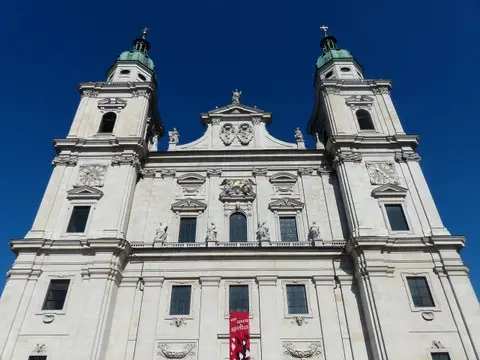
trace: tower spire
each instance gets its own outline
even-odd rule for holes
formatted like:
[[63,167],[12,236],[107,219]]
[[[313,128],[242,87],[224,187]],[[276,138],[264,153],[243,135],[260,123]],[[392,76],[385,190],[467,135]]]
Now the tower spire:
[[150,44],[146,39],[149,30],[150,29],[146,27],[142,29],[142,33],[141,37],[135,39],[134,43],[133,43],[135,52],[136,51],[138,51],[142,53],[147,54],[150,48]]

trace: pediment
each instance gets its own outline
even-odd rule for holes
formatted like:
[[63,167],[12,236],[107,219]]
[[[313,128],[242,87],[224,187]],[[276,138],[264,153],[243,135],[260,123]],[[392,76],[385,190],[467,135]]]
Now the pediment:
[[269,181],[274,184],[282,184],[280,183],[286,184],[284,183],[291,184],[296,183],[298,178],[294,175],[286,172],[281,172],[273,175],[269,178]]
[[282,198],[282,199],[274,201],[269,204],[269,208],[274,211],[283,210],[302,210],[304,206],[304,203],[295,199],[289,198]]
[[172,204],[171,209],[171,210],[176,212],[185,211],[202,212],[206,209],[207,205],[201,201],[189,198],[185,199],[183,199]]
[[103,192],[100,190],[90,186],[80,186],[67,191],[67,198],[70,199],[93,199],[98,200],[103,197]]
[[373,104],[374,98],[364,95],[355,95],[347,98],[345,101],[348,106],[370,106]]
[[205,183],[206,179],[204,176],[198,174],[192,173],[188,173],[178,177],[177,182],[179,184],[195,184],[200,185],[204,183]]
[[398,185],[394,184],[386,184],[377,188],[372,191],[372,197],[376,198],[383,197],[405,197],[408,191],[408,189]]
[[256,114],[263,113],[265,112],[261,109],[241,104],[231,104],[229,105],[214,109],[208,112],[208,113],[213,115],[214,114],[218,115],[223,114]]
[[117,97],[113,98],[105,98],[101,99],[97,102],[97,106],[100,110],[104,111],[109,110],[120,110],[126,107],[127,103],[127,101]]

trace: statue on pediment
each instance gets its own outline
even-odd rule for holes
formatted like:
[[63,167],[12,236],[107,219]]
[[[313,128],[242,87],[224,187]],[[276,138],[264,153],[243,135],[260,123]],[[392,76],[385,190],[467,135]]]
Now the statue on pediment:
[[232,104],[236,104],[236,105],[240,104],[240,98],[242,94],[242,92],[237,89],[236,88],[233,92],[232,90]]
[[300,129],[300,128],[297,127],[294,133],[295,137],[295,139],[297,142],[302,141],[304,141],[304,138],[302,133]]
[[173,131],[169,131],[168,133],[169,137],[169,143],[172,144],[178,144],[179,140],[179,134],[176,128],[173,128]]

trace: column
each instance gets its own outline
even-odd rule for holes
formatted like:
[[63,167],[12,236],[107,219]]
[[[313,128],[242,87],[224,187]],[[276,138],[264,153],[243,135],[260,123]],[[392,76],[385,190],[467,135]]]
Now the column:
[[283,312],[278,303],[278,299],[277,276],[258,276],[256,277],[259,288],[259,299],[260,307],[259,311],[260,323],[261,347],[262,359],[266,360],[283,358],[282,347],[279,331],[280,324],[279,321],[279,316],[282,316]]
[[334,280],[332,275],[319,275],[313,277],[316,291],[321,324],[323,341],[324,347],[325,359],[332,360],[346,360],[342,338],[342,334],[339,322],[336,301],[334,285],[335,285]]
[[209,360],[218,359],[218,350],[219,346],[218,339],[218,332],[219,324],[218,319],[219,291],[220,277],[207,276],[205,277],[200,277],[201,289],[199,341],[198,358],[200,360]]
[[141,311],[140,311],[137,334],[135,338],[136,342],[133,360],[147,359],[151,359],[154,357],[155,345],[155,338],[161,292],[163,287],[164,277],[158,276],[160,277],[148,277],[144,278],[143,298],[140,307]]
[[[220,177],[222,173],[222,169],[212,168],[207,170],[208,181],[205,185],[207,188],[205,197],[208,199],[208,205],[206,209],[206,213],[205,222],[207,226],[211,222],[215,223],[217,230],[217,242],[228,242],[228,233],[225,228],[224,213],[224,206],[222,202],[218,201],[220,190]],[[214,242],[206,245],[209,246],[215,246]]]
[[252,173],[255,178],[256,186],[256,196],[254,213],[257,216],[253,216],[253,229],[249,229],[249,241],[252,240],[256,241],[257,223],[265,221],[270,231],[270,239],[266,239],[261,245],[269,245],[269,240],[280,241],[280,236],[274,232],[276,228],[274,218],[268,208],[270,199],[270,195],[272,191],[272,188],[268,181],[266,176],[268,171],[266,168],[255,168]]

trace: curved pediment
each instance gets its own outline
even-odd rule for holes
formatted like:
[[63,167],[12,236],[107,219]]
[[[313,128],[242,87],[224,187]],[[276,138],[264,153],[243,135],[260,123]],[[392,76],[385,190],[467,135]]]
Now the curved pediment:
[[269,181],[274,184],[279,184],[284,183],[291,184],[296,183],[298,178],[294,175],[286,172],[281,172],[273,175],[269,178]]
[[179,184],[197,184],[199,185],[203,184],[206,180],[207,179],[203,176],[198,174],[192,173],[188,173],[178,177],[177,182]]

